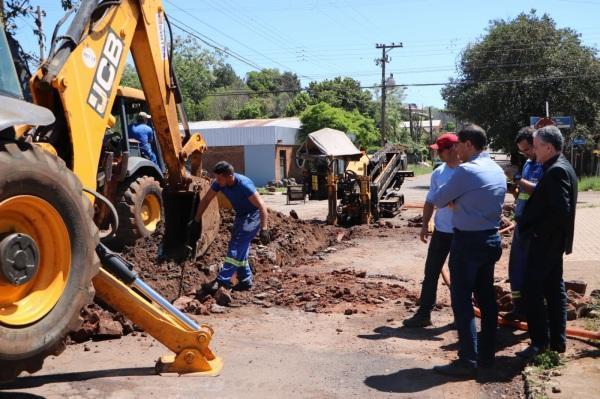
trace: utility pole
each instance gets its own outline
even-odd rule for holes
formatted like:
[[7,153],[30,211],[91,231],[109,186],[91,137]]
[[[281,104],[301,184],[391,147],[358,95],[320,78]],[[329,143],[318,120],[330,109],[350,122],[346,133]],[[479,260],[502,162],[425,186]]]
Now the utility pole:
[[415,140],[414,139],[413,128],[412,109],[412,103],[409,103],[408,105],[409,117],[409,132],[411,139]]
[[[430,137],[429,144],[432,145],[433,143],[433,137],[432,120],[432,116],[431,107],[430,105],[428,110],[429,112],[429,128]],[[429,149],[430,155],[430,160],[433,160],[433,151],[430,147]]]
[[33,32],[38,35],[39,53],[39,61],[41,65],[44,61],[45,51],[45,46],[44,44],[45,38],[43,30],[43,19],[46,15],[45,11],[42,10],[40,6],[37,6],[35,20],[35,24],[38,30]]
[[394,48],[399,48],[404,47],[402,43],[393,43],[389,45],[383,44],[376,44],[376,48],[382,50],[382,54],[381,58],[374,59],[377,66],[381,66],[382,70],[381,93],[381,141],[383,147],[386,142],[386,118],[385,114],[386,100],[386,80],[385,65],[391,61],[391,59],[388,55],[389,51]]

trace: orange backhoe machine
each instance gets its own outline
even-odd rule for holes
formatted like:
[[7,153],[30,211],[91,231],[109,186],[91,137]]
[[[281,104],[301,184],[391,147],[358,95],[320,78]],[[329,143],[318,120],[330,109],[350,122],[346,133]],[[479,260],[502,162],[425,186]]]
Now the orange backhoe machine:
[[[24,101],[4,30],[0,34],[0,380],[12,379],[24,371],[34,372],[40,369],[46,357],[63,351],[65,337],[81,324],[80,310],[96,295],[149,333],[173,352],[172,356],[162,358],[157,365],[160,372],[217,374],[223,365],[208,347],[213,333],[210,327],[198,324],[179,311],[136,276],[130,264],[103,244],[98,228],[108,223],[113,230],[117,230],[116,209],[106,197],[116,190],[126,167],[123,155],[116,156],[105,149],[105,137],[116,127],[116,119],[111,113],[127,58],[130,51],[137,68],[164,162],[165,256],[187,255],[191,246],[199,254],[210,245],[218,229],[219,219],[217,203],[205,214],[198,243],[189,243],[186,228],[196,198],[209,188],[209,180],[202,176],[202,154],[207,147],[202,137],[189,131],[176,78],[171,65],[172,37],[167,16],[160,0],[83,0],[64,35],[57,33],[66,16],[55,30],[48,58],[28,82],[34,104]],[[183,124],[185,134],[180,134],[179,121]]]

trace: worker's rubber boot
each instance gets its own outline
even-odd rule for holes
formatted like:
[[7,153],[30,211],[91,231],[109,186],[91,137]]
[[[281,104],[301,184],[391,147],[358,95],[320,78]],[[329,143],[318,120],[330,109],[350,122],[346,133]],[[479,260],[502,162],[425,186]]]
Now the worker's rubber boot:
[[230,289],[231,287],[218,281],[216,278],[215,280],[205,283],[201,285],[200,289],[197,290],[196,295],[199,298],[203,298],[209,296],[213,296],[221,286],[227,289]]
[[234,286],[233,287],[233,291],[247,291],[251,290],[253,286],[252,282],[244,281],[240,281]]
[[421,328],[426,327],[432,325],[431,318],[429,313],[424,313],[416,312],[412,317],[407,319],[403,321],[403,326],[410,328]]

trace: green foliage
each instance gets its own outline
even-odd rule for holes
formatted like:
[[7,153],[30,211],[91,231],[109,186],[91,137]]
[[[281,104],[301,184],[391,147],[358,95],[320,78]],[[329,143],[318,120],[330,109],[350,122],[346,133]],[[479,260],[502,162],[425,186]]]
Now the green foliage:
[[497,20],[491,22],[484,37],[479,41],[464,48],[459,64],[460,76],[442,89],[442,96],[447,102],[449,111],[462,120],[477,123],[487,130],[493,148],[511,151],[514,145],[513,140],[519,128],[529,124],[529,117],[543,114],[545,101],[549,101],[552,115],[572,115],[577,124],[590,127],[597,126],[600,107],[600,63],[595,49],[582,45],[579,34],[569,28],[559,29],[549,15],[537,16],[534,10],[527,14],[523,13],[512,20]]
[[121,80],[120,85],[122,86],[135,88],[142,89],[138,74],[135,68],[131,64],[126,64]]
[[600,177],[598,176],[590,176],[586,177],[582,177],[578,185],[578,189],[580,192],[583,191],[600,191]]
[[301,114],[300,119],[302,123],[301,131],[299,137],[300,142],[304,141],[309,133],[328,127],[342,131],[350,135],[354,135],[359,146],[366,148],[371,145],[376,144],[379,138],[379,133],[373,120],[364,116],[356,110],[351,112],[338,108],[332,106],[324,102],[310,106]]
[[455,132],[456,130],[456,124],[453,122],[447,122],[444,126],[444,131],[449,132]]
[[337,77],[332,80],[326,80],[319,82],[310,82],[308,89],[308,94],[313,99],[313,103],[317,104],[320,102],[324,102],[334,107],[343,109],[347,111],[357,111],[366,116],[373,116],[374,108],[371,99],[371,93],[367,90],[363,90],[359,81],[353,79],[348,77]]
[[289,117],[296,116],[300,115],[303,112],[311,105],[314,105],[313,101],[309,94],[305,92],[300,92],[294,96],[289,104],[287,105],[285,115]]
[[255,92],[276,91],[287,91],[300,90],[300,82],[297,76],[290,72],[281,73],[278,69],[264,69],[260,71],[252,71],[247,74],[246,79],[246,83],[249,88]]
[[534,365],[541,369],[545,370],[554,368],[558,367],[563,364],[562,360],[559,353],[555,351],[544,351],[534,357],[532,361]]
[[237,116],[238,119],[256,119],[267,118],[267,112],[266,107],[264,102],[258,99],[251,99],[247,102],[246,102],[238,113]]

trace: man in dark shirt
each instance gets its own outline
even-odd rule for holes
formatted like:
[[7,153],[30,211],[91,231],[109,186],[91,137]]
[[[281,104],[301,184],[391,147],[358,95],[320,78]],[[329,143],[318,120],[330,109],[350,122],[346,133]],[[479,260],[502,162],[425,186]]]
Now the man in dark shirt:
[[577,177],[571,165],[562,153],[564,139],[559,129],[555,126],[547,126],[535,131],[533,145],[538,162],[543,164],[544,172],[526,205],[520,221],[520,232],[530,239],[529,255],[525,270],[523,297],[526,305],[528,326],[531,344],[527,349],[516,354],[521,357],[530,358],[549,348],[562,354],[566,348],[566,295],[563,277],[563,254],[572,252],[577,194]]

